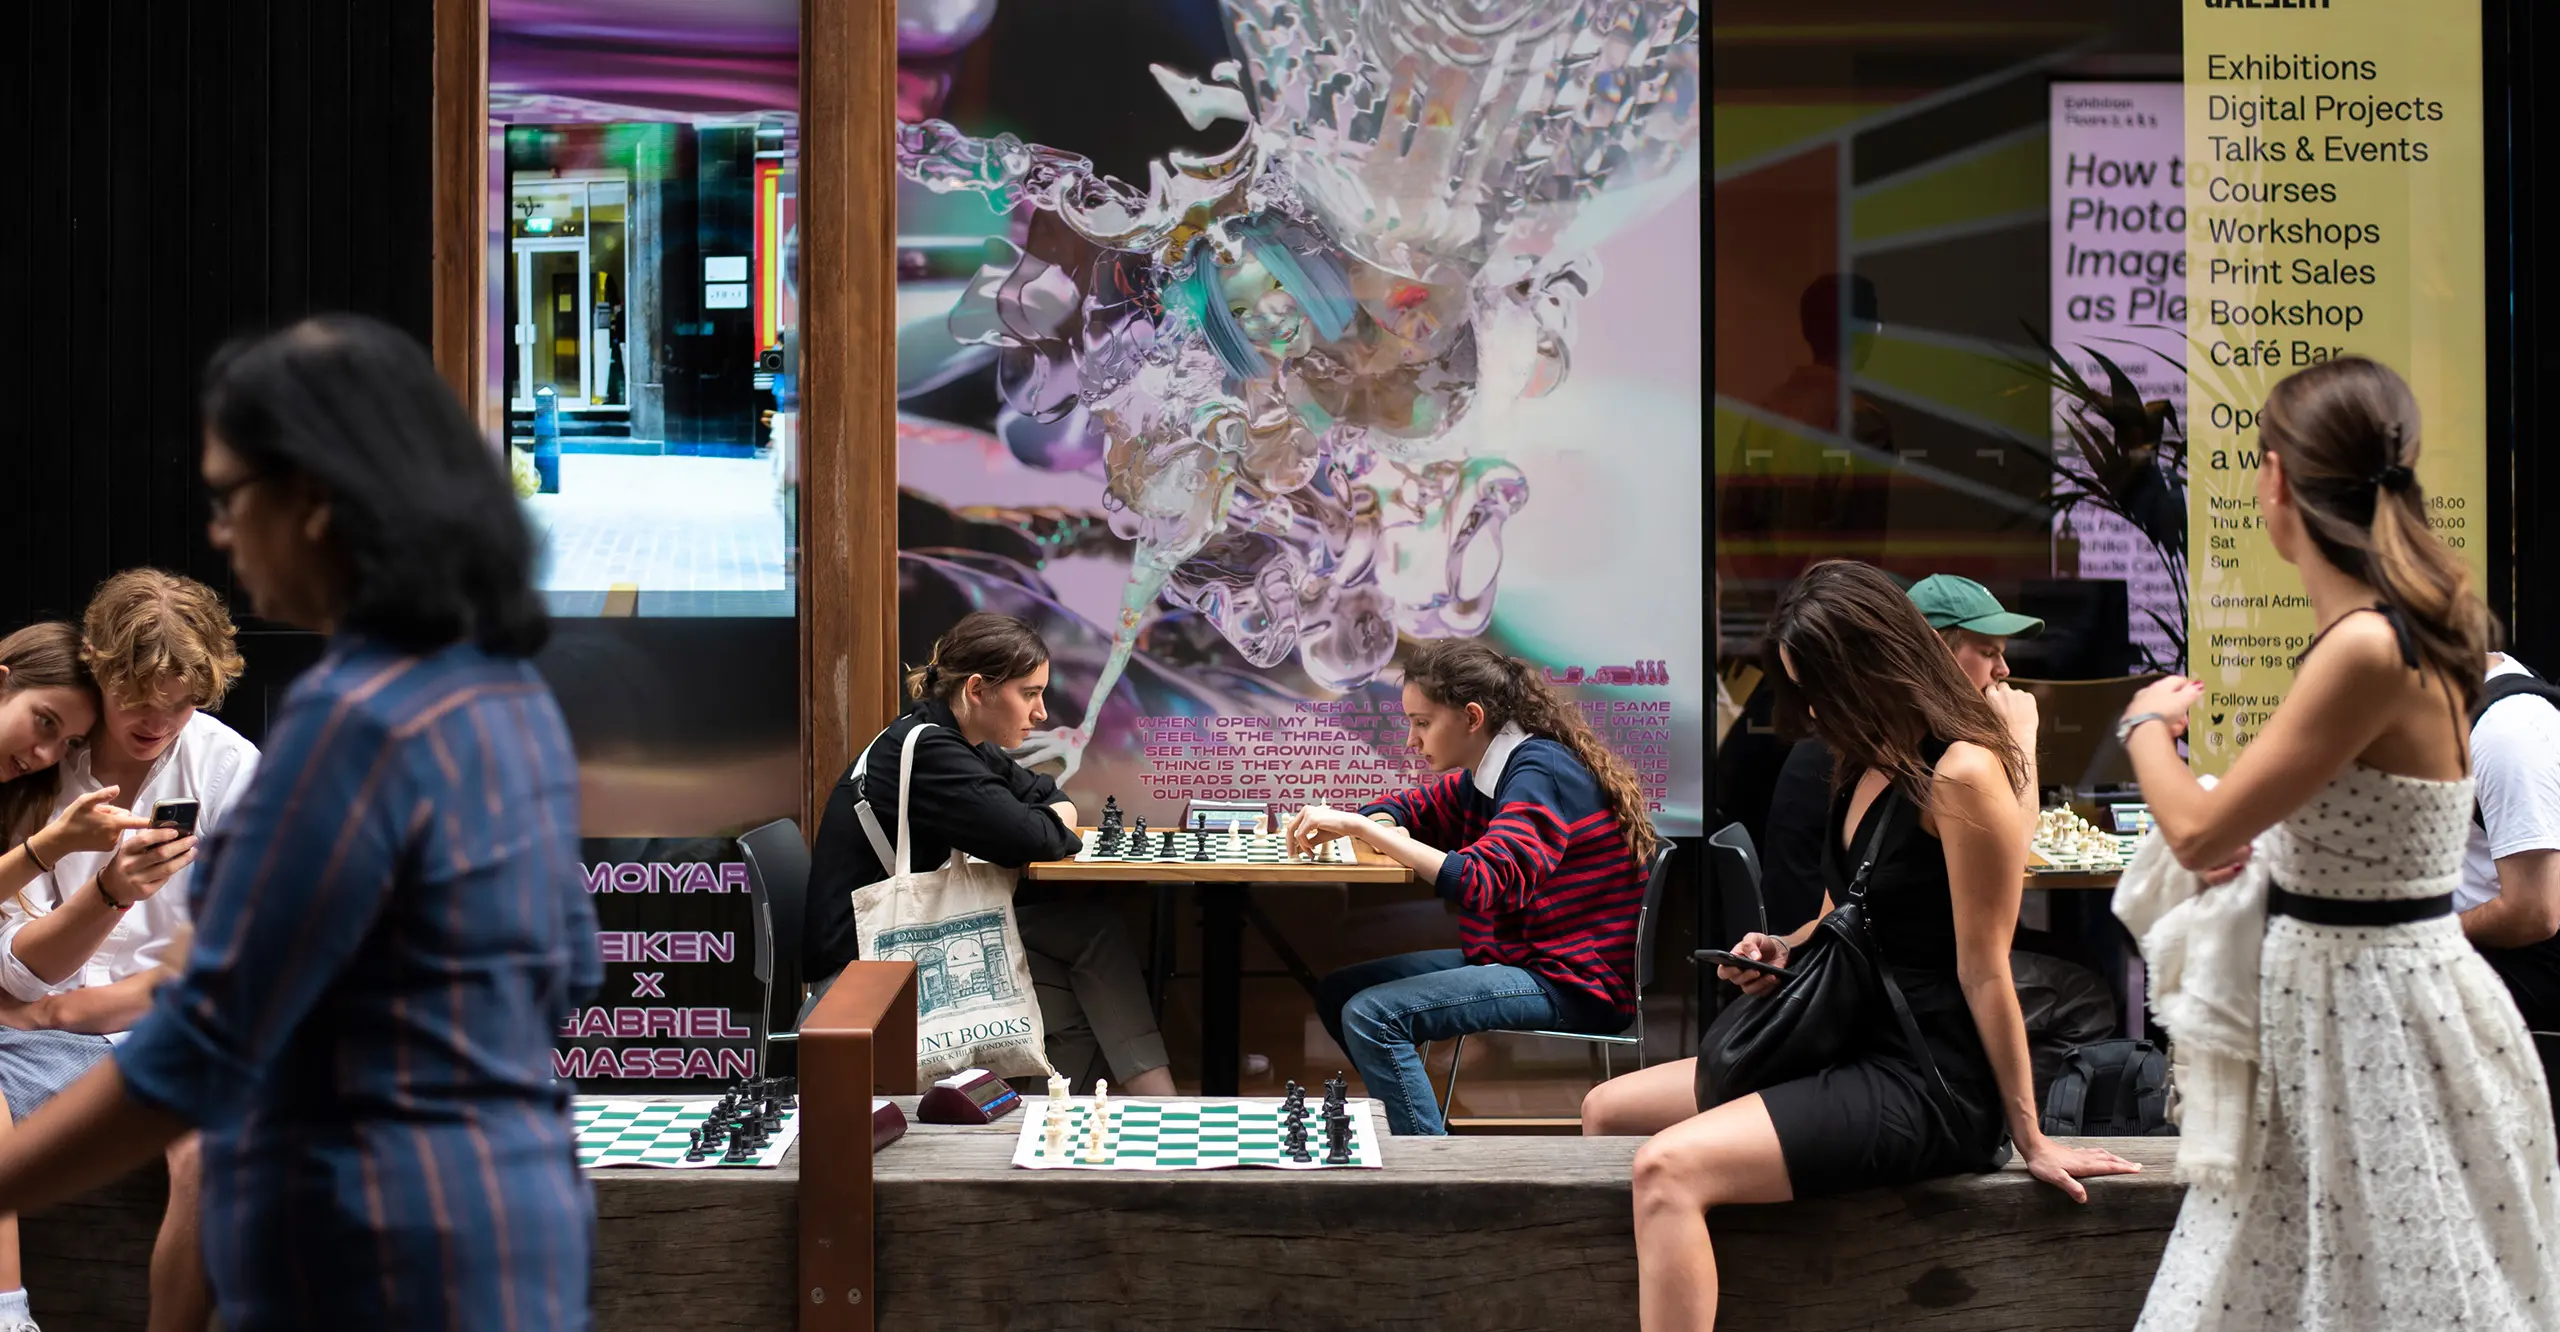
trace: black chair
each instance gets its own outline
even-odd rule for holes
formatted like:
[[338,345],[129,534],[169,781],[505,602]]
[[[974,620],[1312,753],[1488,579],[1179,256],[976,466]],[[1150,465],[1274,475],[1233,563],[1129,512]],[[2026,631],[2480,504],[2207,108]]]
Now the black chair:
[[[1706,892],[1702,896],[1700,911],[1700,940],[1715,948],[1727,948],[1748,933],[1767,933],[1768,926],[1756,847],[1748,831],[1738,822],[1726,825],[1707,839],[1709,861]],[[1712,967],[1702,955],[1692,955],[1701,964],[1700,1007],[1702,1022],[1711,1022],[1721,1007],[1723,988],[1713,977]]]
[[[797,1042],[796,1018],[790,1030],[774,1032],[773,1001],[776,976],[801,973],[807,887],[812,858],[795,820],[779,819],[743,834],[736,840],[747,865],[756,934],[754,975],[764,985],[764,1004],[760,1022],[758,1073],[769,1073],[771,1044]],[[794,1013],[801,1011],[806,994],[792,997]]]
[[[1660,904],[1669,878],[1674,846],[1665,839],[1652,859],[1640,908],[1636,931],[1634,988],[1635,1019],[1622,1033],[1608,1034],[1522,1029],[1518,1033],[1593,1044],[1600,1049],[1604,1079],[1615,1075],[1611,1053],[1615,1048],[1633,1047],[1638,1070],[1644,1067],[1644,995],[1653,978],[1655,945],[1660,916]],[[1449,1080],[1440,1102],[1444,1125],[1453,1102],[1465,1037],[1463,1033],[1453,1041]]]

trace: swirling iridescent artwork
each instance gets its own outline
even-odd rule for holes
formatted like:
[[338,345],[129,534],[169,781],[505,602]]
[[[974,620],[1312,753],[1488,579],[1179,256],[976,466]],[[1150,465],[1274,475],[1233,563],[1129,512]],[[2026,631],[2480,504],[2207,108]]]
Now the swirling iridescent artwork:
[[1295,656],[1312,681],[1335,690],[1359,687],[1388,666],[1400,637],[1473,636],[1489,624],[1501,575],[1503,523],[1530,500],[1531,480],[1504,459],[1469,454],[1455,428],[1471,414],[1553,391],[1570,369],[1575,306],[1600,279],[1589,248],[1697,178],[1700,5],[1684,0],[1225,0],[1239,61],[1224,61],[1200,78],[1157,66],[1157,80],[1195,130],[1234,121],[1243,131],[1224,152],[1167,154],[1140,188],[1097,173],[1082,156],[1003,135],[976,139],[934,119],[900,127],[900,170],[919,185],[1032,212],[1020,246],[1000,239],[949,317],[957,340],[995,348],[1004,413],[1039,428],[1005,432],[1029,464],[1063,471],[1102,465],[1111,527],[1136,547],[1109,654],[1076,726],[1045,732],[1022,757],[1074,772],[1158,598],[1198,613],[1257,668]]

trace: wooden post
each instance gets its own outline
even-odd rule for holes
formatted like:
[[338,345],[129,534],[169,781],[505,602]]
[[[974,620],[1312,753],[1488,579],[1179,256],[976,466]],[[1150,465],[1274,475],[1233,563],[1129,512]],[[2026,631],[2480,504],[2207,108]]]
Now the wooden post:
[[876,1095],[908,1095],[915,1090],[918,1007],[916,969],[911,962],[851,962],[801,1027],[798,1048],[802,1130],[800,1136],[798,1327],[801,1332],[872,1332],[875,1324],[872,1157],[873,1153],[872,1098]]
[[799,190],[800,549],[798,602],[802,650],[803,827],[814,834],[825,797],[853,752],[893,717],[898,645],[897,568],[897,472],[894,255],[895,7],[893,0],[802,0]]
[[432,148],[433,195],[432,250],[432,355],[439,370],[474,422],[486,429],[486,325],[487,177],[488,145],[486,0],[434,0]]

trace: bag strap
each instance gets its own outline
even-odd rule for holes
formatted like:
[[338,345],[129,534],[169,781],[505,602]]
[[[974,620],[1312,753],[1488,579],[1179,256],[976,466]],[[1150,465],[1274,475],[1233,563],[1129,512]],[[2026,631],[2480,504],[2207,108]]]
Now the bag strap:
[[2080,1134],[2085,1128],[2085,1102],[2091,1076],[2087,1060],[2075,1050],[2046,1092],[2045,1110],[2041,1116],[2040,1128],[2048,1134],[2059,1133]]
[[[887,871],[896,861],[895,849],[886,831],[872,808],[868,793],[868,760],[879,739],[887,735],[889,728],[885,728],[863,747],[860,769],[856,775],[857,787],[862,793],[855,803],[854,812],[879,864]],[[912,752],[910,746],[902,750],[901,802],[905,799],[906,780],[904,775],[906,756]],[[918,730],[933,723],[919,723]]]
[[[2138,1123],[2145,1126],[2144,1132],[2157,1132],[2157,1126],[2167,1124],[2168,1085],[2166,1056],[2144,1041],[2140,1049],[2135,1105]],[[2156,1065],[2162,1076],[2155,1082],[2148,1077]]]
[[1927,1075],[1929,1088],[1934,1088],[1938,1109],[1952,1124],[1954,1099],[1901,988],[1886,961],[1869,912],[1864,909],[1868,881],[1877,862],[1919,821],[1916,814],[1897,788],[1889,784],[1877,799],[1887,803],[1868,839],[1862,860],[1849,886],[1850,900],[1862,904],[1858,923],[1866,935],[1864,951],[1871,962],[1911,1055]]
[[[1848,883],[1846,891],[1848,900],[1864,902],[1868,883],[1875,866],[1889,849],[1898,849],[1902,837],[1917,820],[1904,821],[1902,817],[1907,807],[1899,790],[1889,783],[1876,799],[1884,805],[1863,850],[1861,860]],[[1890,835],[1891,847],[1886,846]]]
[[[2556,709],[2560,709],[2560,686],[2542,679],[2527,670],[2522,673],[2499,675],[2488,679],[2470,711],[2470,727],[2474,731],[2490,708],[2505,699],[2522,695],[2537,696]],[[2485,819],[2483,811],[2475,795],[2473,822],[2485,831]]]
[[902,877],[911,873],[911,833],[909,816],[912,772],[917,745],[924,731],[933,727],[932,723],[920,722],[911,730],[902,743],[899,775],[900,781],[893,876]]

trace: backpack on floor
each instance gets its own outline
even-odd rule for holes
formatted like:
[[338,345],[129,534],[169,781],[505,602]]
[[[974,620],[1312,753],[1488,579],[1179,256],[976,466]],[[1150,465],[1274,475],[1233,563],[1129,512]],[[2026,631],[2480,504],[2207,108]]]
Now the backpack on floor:
[[2041,1119],[2042,1132],[2056,1136],[2172,1136],[2178,1131],[2168,1118],[2169,1068],[2166,1053],[2146,1040],[2114,1039],[2085,1044],[2071,1050],[2048,1091]]

